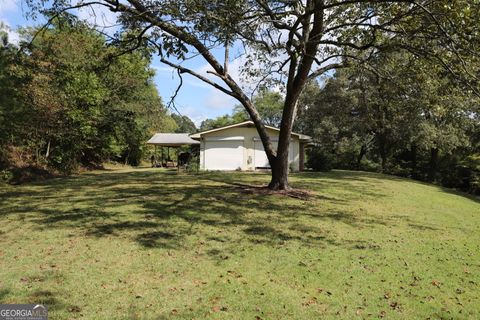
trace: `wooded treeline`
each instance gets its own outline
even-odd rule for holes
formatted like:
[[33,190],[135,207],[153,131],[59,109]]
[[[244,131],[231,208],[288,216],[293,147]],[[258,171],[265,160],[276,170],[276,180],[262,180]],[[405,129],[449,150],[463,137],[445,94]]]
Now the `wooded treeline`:
[[[455,81],[446,70],[427,63],[410,55],[394,52],[381,55],[374,62],[379,66],[371,71],[359,68],[346,69],[336,73],[334,77],[327,80],[322,89],[314,82],[304,92],[296,126],[297,130],[313,136],[317,145],[310,151],[310,166],[317,169],[341,168],[348,169],[374,170],[440,184],[473,193],[480,193],[480,99],[466,87]],[[378,74],[374,70],[383,70],[384,74]]]
[[107,44],[105,38],[72,16],[65,15],[53,21],[49,28],[41,32],[37,29],[22,30],[25,41],[23,50],[8,43],[8,36],[3,32],[0,50],[0,166],[4,174],[31,169],[70,173],[81,167],[95,167],[110,159],[135,166],[140,162],[145,146],[145,142],[152,133],[160,131],[173,132],[178,126],[168,114],[153,82],[154,71],[150,67],[150,53],[140,51],[124,54],[117,48]]
[[[297,118],[294,125],[294,131],[312,136],[314,144],[308,151],[308,166],[314,170],[346,169],[374,171],[403,176],[423,181],[433,182],[472,193],[480,194],[480,99],[468,87],[459,82],[446,70],[406,53],[390,52],[379,55],[372,63],[370,69],[358,67],[339,70],[323,80],[310,82],[301,96]],[[278,126],[283,103],[281,94],[264,89],[253,99],[263,117],[271,125]],[[200,127],[205,130],[242,121],[248,118],[241,108],[236,108],[232,114],[205,120]]]

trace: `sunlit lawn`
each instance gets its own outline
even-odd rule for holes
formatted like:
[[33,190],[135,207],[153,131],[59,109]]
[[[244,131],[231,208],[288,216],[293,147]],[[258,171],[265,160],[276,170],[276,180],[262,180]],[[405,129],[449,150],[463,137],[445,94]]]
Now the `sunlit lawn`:
[[370,173],[339,171],[327,173],[304,173],[291,176],[293,186],[313,192],[309,200],[277,195],[252,194],[236,184],[262,185],[268,182],[267,174],[231,173],[178,174],[157,169],[122,169],[96,172],[27,185],[0,187],[0,303],[46,303],[52,319],[84,318],[89,319],[350,319],[354,318],[419,319],[480,319],[480,201],[472,198],[413,181]]

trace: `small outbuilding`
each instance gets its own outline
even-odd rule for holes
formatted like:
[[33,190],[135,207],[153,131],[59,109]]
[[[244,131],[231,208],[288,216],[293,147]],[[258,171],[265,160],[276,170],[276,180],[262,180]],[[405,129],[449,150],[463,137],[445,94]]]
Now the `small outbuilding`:
[[[156,150],[157,147],[161,147],[161,156],[160,163],[158,163],[154,155],[152,155],[152,166],[171,167],[178,167],[182,161],[184,165],[190,156],[191,155],[182,160],[181,154],[177,153],[177,157],[176,162],[170,158],[170,147],[177,148],[188,145],[191,146],[200,145],[200,142],[189,137],[188,133],[155,133],[146,143],[155,146],[155,154],[157,153]],[[163,151],[163,147],[167,147],[167,154],[168,155],[164,156]]]
[[[246,121],[241,123],[196,133],[189,137],[200,142],[200,169],[205,170],[246,170],[269,169],[270,165],[257,131],[252,121]],[[289,162],[290,168],[294,171],[301,171],[304,167],[304,154],[305,146],[311,142],[310,136],[292,132],[289,150]],[[279,129],[271,126],[266,126],[268,133],[275,149],[278,143]]]

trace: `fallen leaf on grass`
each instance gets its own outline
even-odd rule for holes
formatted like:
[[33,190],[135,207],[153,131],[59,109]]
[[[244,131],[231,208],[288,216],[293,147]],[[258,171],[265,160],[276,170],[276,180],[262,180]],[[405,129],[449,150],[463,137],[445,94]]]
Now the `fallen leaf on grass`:
[[398,302],[392,302],[391,304],[390,302],[390,307],[394,310],[395,310],[399,309],[399,305]]
[[442,283],[440,281],[434,280],[430,283],[434,286],[440,288],[440,287]]
[[307,307],[309,306],[317,303],[317,298],[315,297],[312,298],[302,303],[302,306]]
[[68,309],[68,311],[73,313],[77,313],[81,312],[81,308],[77,306],[70,306]]

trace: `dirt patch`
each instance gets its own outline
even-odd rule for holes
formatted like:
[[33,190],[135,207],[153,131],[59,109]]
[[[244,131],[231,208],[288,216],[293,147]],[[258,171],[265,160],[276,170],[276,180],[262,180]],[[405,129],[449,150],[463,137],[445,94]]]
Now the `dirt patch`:
[[266,195],[282,195],[287,196],[293,198],[304,200],[308,200],[312,197],[312,193],[310,191],[301,189],[293,189],[293,188],[286,190],[278,190],[280,191],[271,190],[266,186],[259,186],[242,184],[234,183],[234,189],[240,192],[245,194]]

